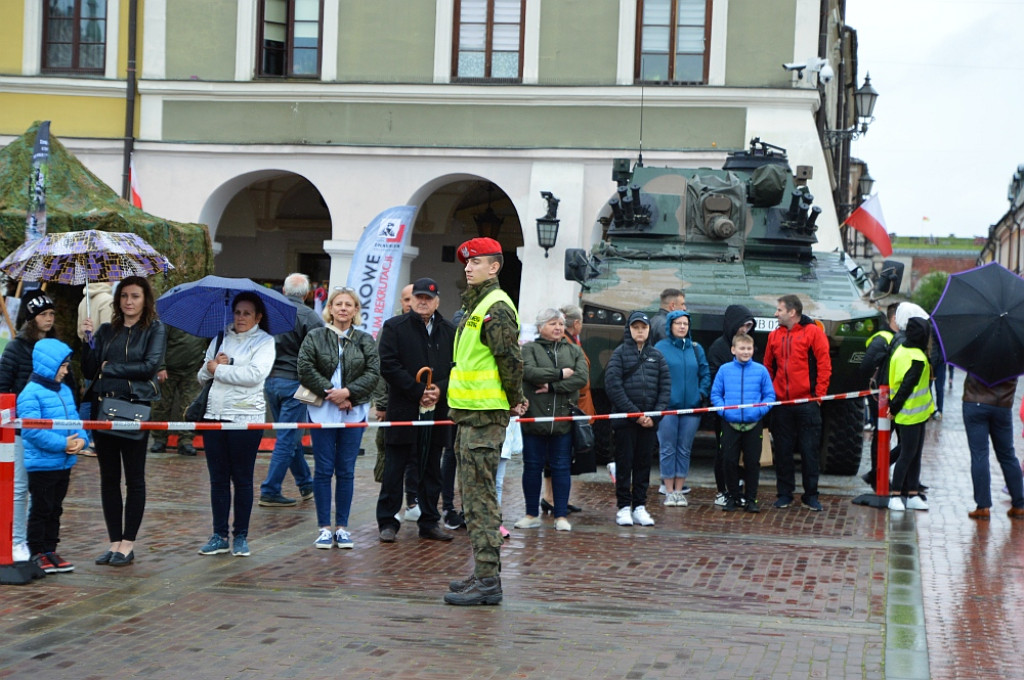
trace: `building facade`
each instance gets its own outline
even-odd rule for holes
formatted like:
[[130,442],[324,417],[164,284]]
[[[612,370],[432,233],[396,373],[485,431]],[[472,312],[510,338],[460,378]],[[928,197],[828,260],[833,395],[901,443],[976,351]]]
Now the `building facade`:
[[[719,168],[728,151],[744,149],[754,136],[787,149],[791,164],[814,168],[809,185],[822,207],[818,249],[829,251],[842,246],[833,196],[837,188],[834,151],[823,145],[822,130],[835,125],[837,100],[856,84],[856,63],[839,2],[814,0],[286,0],[14,0],[4,5],[0,36],[9,47],[0,56],[0,142],[22,133],[34,120],[52,119],[52,131],[94,172],[115,188],[121,187],[125,148],[133,148],[145,210],[171,219],[210,225],[218,274],[276,281],[296,269],[338,285],[346,280],[352,252],[363,228],[388,206],[413,205],[418,211],[401,278],[432,276],[442,284],[443,311],[454,311],[461,277],[452,247],[486,229],[496,229],[508,262],[504,281],[527,315],[544,306],[571,301],[577,291],[560,276],[563,250],[596,242],[614,190],[612,159],[643,157],[645,164]],[[547,212],[541,190],[559,197],[560,233],[549,258],[538,244],[535,220]],[[781,65],[805,60],[823,54],[841,77],[825,83],[809,70],[784,70]],[[489,210],[498,217],[486,226],[478,219]],[[133,61],[128,46],[133,34],[137,51]]]

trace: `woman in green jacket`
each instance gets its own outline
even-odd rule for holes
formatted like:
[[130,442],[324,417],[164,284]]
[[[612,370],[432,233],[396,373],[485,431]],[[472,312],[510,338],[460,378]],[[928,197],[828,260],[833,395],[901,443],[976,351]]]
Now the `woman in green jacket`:
[[[524,366],[523,392],[530,404],[525,417],[569,416],[571,406],[577,402],[580,389],[588,383],[589,375],[586,360],[580,347],[569,342],[565,337],[565,317],[557,309],[545,309],[537,317],[538,339],[525,345],[522,350]],[[571,487],[572,421],[551,421],[539,423],[523,423],[523,489],[527,514],[515,523],[516,529],[540,527],[539,508],[542,475],[545,465],[550,466],[556,530],[569,531],[571,526],[567,519],[567,506]]]
[[[329,296],[323,315],[327,326],[309,332],[301,344],[297,360],[299,383],[323,399],[321,406],[307,406],[311,422],[325,424],[366,422],[371,396],[380,376],[380,363],[376,345],[371,335],[353,327],[353,323],[360,315],[360,304],[354,289],[337,287]],[[313,486],[319,533],[314,545],[318,548],[353,548],[353,541],[347,529],[354,488],[354,471],[364,427],[334,427],[311,430],[315,466]],[[335,531],[331,525],[332,481],[335,477]]]

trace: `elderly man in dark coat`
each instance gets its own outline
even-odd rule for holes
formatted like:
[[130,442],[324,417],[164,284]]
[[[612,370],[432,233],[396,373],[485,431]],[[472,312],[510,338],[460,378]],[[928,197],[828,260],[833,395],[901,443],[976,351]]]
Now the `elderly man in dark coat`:
[[[448,412],[446,393],[452,363],[455,327],[438,312],[438,286],[432,279],[422,278],[414,282],[412,308],[408,313],[386,320],[379,337],[381,373],[388,385],[387,421],[405,421],[445,419]],[[438,501],[441,489],[440,460],[442,449],[451,443],[451,426],[412,427],[390,427],[385,434],[386,462],[376,511],[381,543],[394,543],[400,524],[395,515],[402,507],[404,474],[408,461],[414,461],[421,465],[417,495],[421,512],[417,521],[420,538],[449,541],[454,536],[439,526]],[[423,366],[432,369],[432,385],[428,388],[425,380],[417,382],[417,375]]]

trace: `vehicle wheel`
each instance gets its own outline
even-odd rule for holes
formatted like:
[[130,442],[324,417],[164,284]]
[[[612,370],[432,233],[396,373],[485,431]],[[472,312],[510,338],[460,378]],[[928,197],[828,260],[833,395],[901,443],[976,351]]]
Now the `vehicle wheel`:
[[855,475],[858,471],[864,446],[863,436],[864,412],[862,399],[827,402],[822,403],[822,436],[820,472],[824,474],[841,475]]
[[[610,420],[596,420],[591,423],[595,437],[595,460],[598,465],[605,465],[610,462],[614,461],[613,434]],[[605,391],[601,389],[591,389],[591,395],[596,413],[601,414],[611,413],[611,405]]]

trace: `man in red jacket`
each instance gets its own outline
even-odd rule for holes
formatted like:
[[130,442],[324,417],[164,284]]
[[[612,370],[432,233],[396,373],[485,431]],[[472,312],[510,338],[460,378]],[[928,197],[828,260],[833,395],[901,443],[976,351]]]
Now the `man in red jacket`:
[[[831,364],[828,341],[821,327],[802,313],[802,303],[796,295],[786,295],[778,298],[775,315],[780,325],[769,336],[763,363],[769,371],[778,400],[783,401],[826,395],[831,375]],[[818,498],[819,460],[821,433],[821,406],[819,401],[775,407],[771,413],[771,433],[773,437],[778,497],[773,506],[778,509],[788,508],[793,502],[795,487],[794,449],[798,444],[802,458],[803,506],[813,511],[823,510]]]

